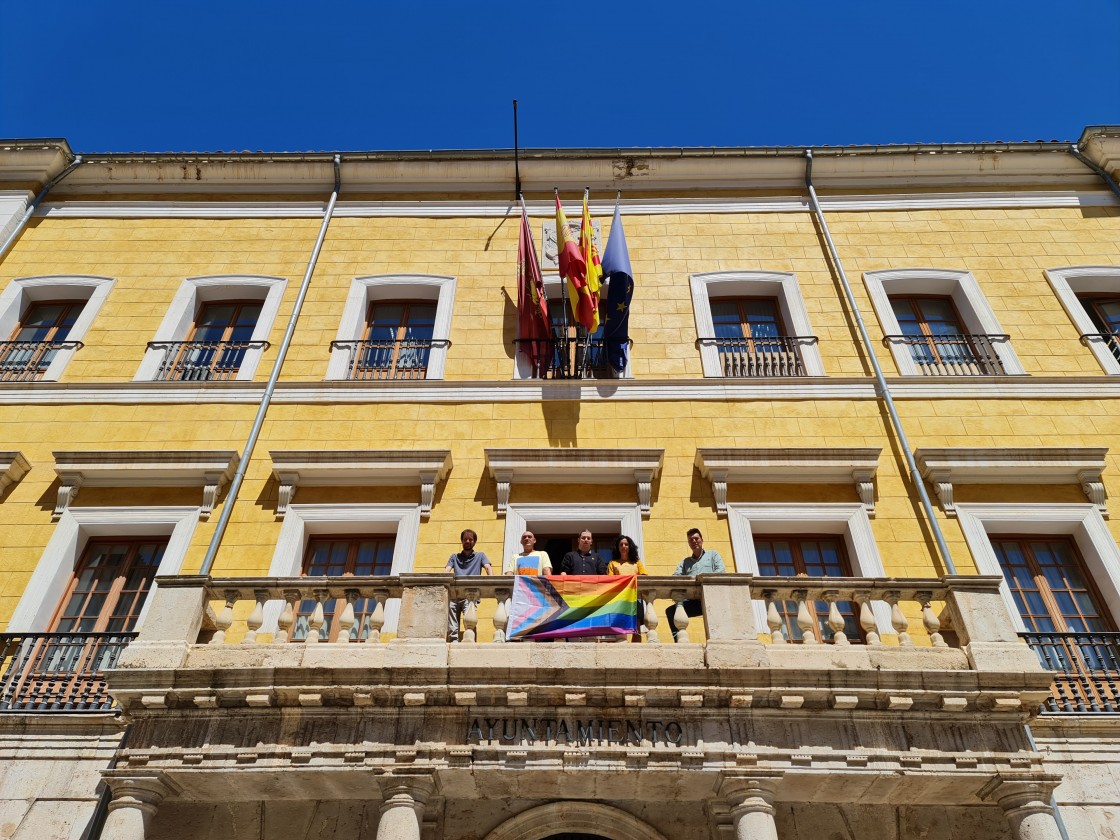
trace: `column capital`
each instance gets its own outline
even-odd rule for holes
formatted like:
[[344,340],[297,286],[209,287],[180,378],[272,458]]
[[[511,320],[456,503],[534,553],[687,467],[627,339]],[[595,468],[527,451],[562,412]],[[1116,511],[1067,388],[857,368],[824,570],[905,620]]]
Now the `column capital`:
[[733,816],[749,813],[764,813],[770,815],[774,814],[773,805],[777,789],[783,777],[782,772],[768,771],[735,771],[722,774],[717,794],[728,802]]
[[429,775],[387,775],[378,777],[377,782],[382,794],[383,800],[382,810],[389,807],[402,806],[410,806],[414,803],[422,807],[434,792],[436,787],[434,779]]
[[1050,801],[1053,793],[1062,780],[1061,775],[1037,773],[1028,775],[1012,775],[996,774],[986,783],[979,793],[980,800],[997,803],[1001,809],[1009,815],[1021,812],[1051,812]]
[[109,770],[102,773],[103,780],[111,790],[113,797],[108,806],[110,811],[123,807],[137,808],[149,815],[153,814],[160,804],[166,797],[178,794],[181,790],[180,786],[171,781],[163,771],[138,772],[134,770],[125,770],[121,771]]

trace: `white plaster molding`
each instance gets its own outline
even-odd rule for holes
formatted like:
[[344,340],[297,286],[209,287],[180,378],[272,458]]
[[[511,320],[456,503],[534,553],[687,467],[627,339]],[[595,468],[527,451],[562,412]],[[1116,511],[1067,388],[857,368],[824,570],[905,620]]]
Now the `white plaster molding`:
[[[393,556],[390,575],[413,572],[421,518],[420,505],[368,504],[290,504],[286,513],[267,577],[297,577],[302,574],[304,557],[309,535],[325,533],[368,535],[391,533],[395,535]],[[263,628],[265,632],[275,632],[283,604],[279,601],[269,601],[265,607]],[[395,632],[399,615],[400,599],[389,599],[386,604],[386,631]]]
[[[180,285],[152,339],[152,343],[183,341],[187,338],[200,306],[204,303],[226,300],[247,299],[262,300],[262,307],[255,328],[249,340],[253,342],[267,342],[270,335],[288,282],[286,278],[254,275],[217,275],[203,277],[187,278]],[[154,347],[147,349],[133,381],[154,381],[167,350]],[[264,348],[251,348],[246,350],[234,381],[252,381],[263,355]]]
[[[1106,293],[1120,296],[1120,266],[1074,266],[1044,270],[1047,279],[1070,319],[1082,336],[1100,334],[1100,329],[1093,322],[1079,298],[1078,294]],[[1101,341],[1085,340],[1085,344],[1093,354],[1104,371],[1110,374],[1120,374],[1120,363],[1106,342]]]
[[27,190],[0,190],[0,241],[5,241],[10,234],[15,231],[34,197],[34,193]]
[[960,447],[940,448],[925,447],[915,450],[914,455],[922,475],[932,484],[946,514],[955,516],[954,484],[1078,484],[1104,517],[1108,514],[1102,475],[1108,450],[1104,447]]
[[[940,193],[821,196],[821,208],[827,212],[897,211],[951,209],[1078,208],[1117,206],[1117,199],[1106,189],[1036,191],[967,191]],[[93,201],[58,199],[41,204],[34,215],[69,218],[321,218],[325,209],[321,201]],[[621,203],[625,215],[777,213],[806,213],[809,209],[804,195],[781,195],[722,199],[684,197],[658,200],[623,199]],[[502,217],[514,214],[518,208],[504,201],[432,201],[422,199],[407,201],[338,201],[334,216],[344,218],[410,217],[415,218]],[[554,205],[548,202],[527,202],[530,217],[554,216]],[[589,209],[594,215],[607,216],[613,211],[613,202],[592,202]]]
[[0,451],[0,496],[3,496],[7,489],[22,479],[30,469],[30,464],[20,451]]
[[874,484],[881,448],[697,448],[696,464],[703,478],[711,481],[719,515],[727,515],[727,484],[732,483],[839,484],[852,483],[860,500],[870,516],[874,514]]
[[[986,575],[1005,575],[988,535],[1010,534],[1067,535],[1071,536],[1114,621],[1120,622],[1120,550],[1098,508],[1092,504],[1048,504],[958,503],[957,508],[958,520],[979,574]],[[1010,590],[1005,581],[1001,586],[1001,593],[1018,631],[1025,632],[1026,628]]]
[[423,521],[429,518],[433,503],[436,484],[444,480],[452,468],[451,450],[272,450],[273,473],[280,485],[280,491],[276,514],[282,520],[299,486],[418,486],[421,494],[420,516]]
[[[451,276],[408,274],[360,276],[352,281],[344,307],[336,338],[340,342],[361,340],[371,302],[377,300],[403,300],[436,301],[436,309],[433,328],[433,342],[449,342],[457,279]],[[331,348],[325,380],[347,380],[351,355],[347,348]],[[438,380],[444,377],[448,345],[442,343],[433,345],[429,353],[425,379]]]
[[[917,268],[865,272],[863,276],[872,304],[885,335],[900,335],[902,331],[889,299],[892,294],[918,294],[941,295],[951,298],[962,320],[961,329],[970,334],[1001,335],[1005,333],[971,272],[945,269]],[[998,341],[991,345],[1000,360],[1007,375],[1021,375],[1025,373],[1010,341]],[[922,374],[915,362],[907,345],[892,341],[889,346],[899,371],[903,376],[918,376]]]
[[137,623],[137,630],[142,626],[152,594],[158,586],[158,576],[179,574],[199,518],[199,507],[169,507],[106,507],[72,508],[63,512],[17,605],[8,626],[9,632],[45,632],[66,589],[87,542],[92,537],[118,538],[136,536],[169,536],[168,543],[157,571],[157,575]]
[[[598,532],[624,534],[633,538],[641,556],[643,515],[639,505],[620,503],[599,503],[590,498],[585,504],[552,504],[544,503],[512,504],[507,507],[505,513],[505,529],[502,560],[520,553],[520,536],[527,529],[533,530],[568,529],[574,534],[585,528]],[[551,558],[554,567],[558,567],[560,558]]]
[[506,515],[510,489],[513,483],[556,484],[635,484],[641,510],[646,517],[650,512],[651,484],[661,470],[664,454],[664,449],[597,449],[583,448],[561,449],[508,449],[486,448],[485,452],[488,471],[499,485],[498,516]]
[[[788,272],[760,271],[724,271],[690,275],[690,286],[698,338],[712,338],[715,332],[710,305],[711,297],[731,297],[740,296],[771,297],[777,300],[783,324],[790,335],[805,338],[813,336],[812,326],[795,275]],[[825,372],[818,345],[815,341],[806,341],[798,347],[806,375],[816,377],[824,376]],[[703,370],[706,377],[723,377],[715,344],[701,344],[700,351]]]
[[[85,304],[75,321],[67,337],[66,342],[82,342],[115,283],[113,278],[84,275],[48,275],[13,279],[0,294],[0,337],[7,338],[13,334],[27,308],[31,303],[61,300],[86,300]],[[40,381],[57,381],[77,351],[77,346],[56,350]]]
[[[728,508],[728,522],[737,571],[759,575],[759,566],[754,544],[754,535],[770,533],[806,533],[842,535],[853,575],[859,577],[886,577],[866,509],[862,503],[800,504],[768,503],[729,503]],[[873,602],[873,609],[880,635],[895,635],[890,619],[890,607],[884,602]],[[766,608],[764,600],[753,600],[756,627],[767,628]]]
[[99,487],[201,487],[203,491],[203,504],[198,510],[200,519],[208,519],[222,487],[230,481],[239,461],[238,452],[231,450],[205,450],[121,451],[92,450],[88,451],[54,451],[55,469],[61,483],[53,516],[54,521],[58,521],[75,497],[82,486]]

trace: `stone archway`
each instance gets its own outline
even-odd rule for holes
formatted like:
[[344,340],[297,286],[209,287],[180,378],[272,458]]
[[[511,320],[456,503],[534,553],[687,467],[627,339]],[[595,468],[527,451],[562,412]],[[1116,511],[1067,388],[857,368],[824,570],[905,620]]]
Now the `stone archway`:
[[664,836],[646,823],[620,809],[599,803],[576,801],[561,801],[538,806],[511,818],[486,835],[485,840],[548,840],[555,837],[583,836],[605,840],[667,840]]

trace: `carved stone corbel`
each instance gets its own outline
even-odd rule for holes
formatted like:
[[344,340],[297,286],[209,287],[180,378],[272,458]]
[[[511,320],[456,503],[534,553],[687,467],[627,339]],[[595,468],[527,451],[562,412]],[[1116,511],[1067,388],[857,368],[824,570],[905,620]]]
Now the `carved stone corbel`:
[[218,495],[224,481],[224,474],[211,472],[205,474],[203,488],[203,499],[199,514],[199,519],[206,522],[209,519],[216,504]]
[[83,482],[83,476],[79,473],[71,473],[67,472],[59,474],[61,484],[57,494],[55,507],[52,516],[52,521],[57,522],[76,497]]
[[652,470],[635,470],[635,479],[637,483],[637,491],[640,509],[643,517],[648,518],[651,512]]
[[950,516],[956,516],[953,487],[950,470],[934,470],[929,472],[928,479],[933,487],[944,512]]
[[499,470],[495,472],[495,478],[497,494],[497,514],[500,518],[505,516],[508,508],[513,473],[509,470]]
[[436,476],[436,471],[421,471],[420,476],[421,508],[420,512],[422,521],[429,521],[434,500]]
[[1108,518],[1108,514],[1105,487],[1099,470],[1083,470],[1078,473],[1078,479],[1083,491],[1090,502],[1096,506],[1103,517]]
[[718,516],[726,516],[728,512],[727,503],[727,493],[728,489],[727,470],[712,470],[710,476]]
[[864,506],[867,512],[868,516],[874,516],[875,508],[874,470],[854,470],[852,476],[858,497],[860,501]]
[[282,521],[285,517],[288,509],[295,497],[299,482],[299,477],[298,473],[279,473],[277,476],[279,484],[278,487],[278,496],[276,512],[276,519]]

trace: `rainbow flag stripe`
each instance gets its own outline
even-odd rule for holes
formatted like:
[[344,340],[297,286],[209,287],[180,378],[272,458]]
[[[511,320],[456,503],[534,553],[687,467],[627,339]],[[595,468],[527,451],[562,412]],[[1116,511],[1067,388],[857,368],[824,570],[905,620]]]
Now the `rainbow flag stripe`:
[[543,577],[519,575],[515,576],[509,625],[509,637],[521,639],[543,639],[630,634],[638,632],[637,589],[635,576],[567,576]]

